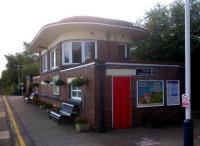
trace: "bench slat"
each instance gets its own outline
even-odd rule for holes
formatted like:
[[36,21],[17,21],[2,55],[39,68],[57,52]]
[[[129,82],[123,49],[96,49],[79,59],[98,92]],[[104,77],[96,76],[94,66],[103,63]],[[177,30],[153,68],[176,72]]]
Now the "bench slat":
[[59,119],[61,115],[53,111],[52,111],[49,113],[53,116],[59,117]]
[[64,116],[71,116],[71,114],[61,110],[60,113],[61,114]]
[[61,109],[60,109],[59,113],[53,112],[55,111],[50,111],[49,114],[49,118],[52,117],[53,117],[58,120],[60,126],[60,120],[62,116],[68,116],[68,117],[72,116],[73,112],[74,105],[68,103],[64,103],[64,101],[61,105]]

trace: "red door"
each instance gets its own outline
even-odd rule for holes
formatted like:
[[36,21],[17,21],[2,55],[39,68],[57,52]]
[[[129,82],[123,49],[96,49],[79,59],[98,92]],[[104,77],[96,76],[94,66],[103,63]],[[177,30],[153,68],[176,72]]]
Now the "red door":
[[132,118],[131,114],[132,112],[130,92],[130,77],[113,77],[113,128],[130,128],[132,124]]

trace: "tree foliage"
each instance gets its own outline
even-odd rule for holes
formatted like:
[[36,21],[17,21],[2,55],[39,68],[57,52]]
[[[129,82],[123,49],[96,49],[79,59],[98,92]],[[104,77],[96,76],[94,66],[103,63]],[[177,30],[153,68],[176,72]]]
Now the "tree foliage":
[[[13,54],[5,55],[6,61],[7,59],[6,69],[2,71],[0,82],[1,86],[4,90],[5,93],[10,94],[17,94],[18,90],[18,72],[19,74],[19,81],[25,85],[26,81],[26,77],[27,75],[34,76],[39,74],[39,56],[36,54],[32,53],[28,50],[29,44],[29,43],[23,42],[24,50],[22,53],[16,53],[14,56]],[[18,70],[18,65],[20,65],[19,68],[19,73]]]
[[[172,4],[167,7],[165,6],[158,5],[154,8],[147,12],[144,20],[138,22],[138,24],[146,29],[150,33],[149,37],[142,41],[134,44],[136,49],[132,52],[132,56],[135,60],[167,62],[177,62],[184,63],[185,47],[185,41],[184,8],[184,4],[182,0],[177,0]],[[191,9],[190,12],[190,25],[191,37],[190,35],[191,43],[191,76],[192,104],[194,109],[199,109],[199,104],[200,100],[198,97],[198,85],[200,81],[200,71],[198,68],[197,70],[200,56],[200,0],[190,0]]]
[[[172,62],[184,62],[184,7],[184,3],[180,0],[178,0],[172,4],[167,7],[167,6],[156,5],[154,8],[147,12],[144,20],[140,21],[140,26],[143,26],[150,34],[148,38],[142,41],[135,44],[136,48],[133,52],[132,56],[137,60],[155,61]],[[196,49],[200,48],[200,24],[199,26],[200,18],[200,0],[191,0],[191,42],[192,52],[196,52]]]

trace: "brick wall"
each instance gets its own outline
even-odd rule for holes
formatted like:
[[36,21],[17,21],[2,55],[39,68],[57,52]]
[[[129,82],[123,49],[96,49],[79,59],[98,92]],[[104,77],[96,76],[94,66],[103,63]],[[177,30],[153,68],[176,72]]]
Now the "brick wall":
[[[171,67],[159,67],[159,75],[157,76],[140,77],[136,76],[132,76],[131,79],[131,93],[133,109],[132,110],[132,122],[133,126],[141,126],[142,124],[142,115],[150,111],[159,111],[167,115],[168,113],[170,117],[171,114],[173,116],[170,118],[174,118],[173,115],[178,112],[181,108],[181,106],[166,106],[166,88],[165,81],[168,80],[180,80],[180,87],[181,91],[180,91],[182,94],[183,84],[181,79],[182,74],[181,72],[181,68]],[[157,107],[153,107],[137,108],[137,80],[164,80],[164,106]],[[105,80],[104,89],[105,96],[103,97],[105,98],[104,103],[105,123],[105,125],[107,128],[111,128],[112,126],[112,76],[106,76]],[[136,67],[132,66],[125,66],[127,67],[123,67],[124,68],[134,69]],[[121,67],[123,66],[111,66],[108,68],[123,68]]]
[[98,52],[97,50],[98,58],[99,60],[106,61],[111,61],[126,60],[125,58],[123,59],[124,58],[119,58],[120,53],[119,48],[119,44],[121,43],[117,42],[105,41],[99,40],[98,42],[97,40],[98,48]]

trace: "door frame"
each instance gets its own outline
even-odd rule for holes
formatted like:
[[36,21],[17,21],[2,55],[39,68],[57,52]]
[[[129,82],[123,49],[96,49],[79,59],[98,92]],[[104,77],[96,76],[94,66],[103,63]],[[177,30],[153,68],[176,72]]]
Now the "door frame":
[[114,113],[114,109],[113,106],[114,108],[113,103],[114,99],[113,94],[114,96],[113,91],[114,88],[113,83],[113,78],[116,77],[129,77],[130,81],[130,99],[131,103],[130,101],[131,105],[130,103],[131,113],[131,129],[132,127],[133,123],[132,125],[132,120],[133,106],[132,94],[131,89],[131,81],[132,77],[128,75],[129,76],[123,75],[122,76],[118,75],[116,76],[112,76],[112,128],[114,128],[114,117],[113,119],[114,115],[113,117]]

